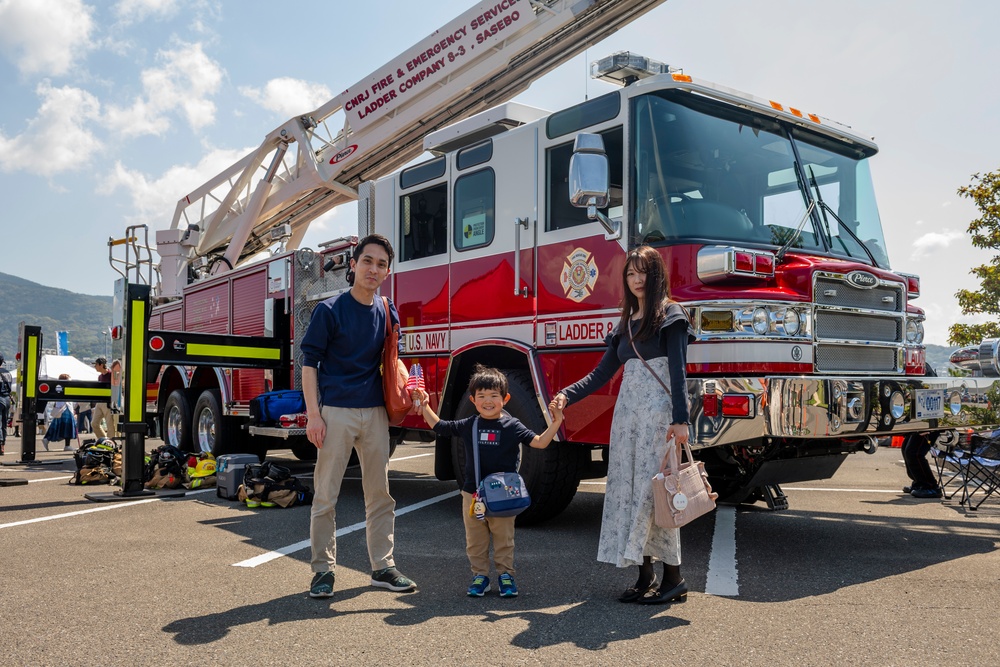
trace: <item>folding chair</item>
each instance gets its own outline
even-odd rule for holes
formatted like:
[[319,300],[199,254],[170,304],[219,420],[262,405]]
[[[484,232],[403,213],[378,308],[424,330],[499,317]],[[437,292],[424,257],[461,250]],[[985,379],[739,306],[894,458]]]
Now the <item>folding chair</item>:
[[[962,504],[970,510],[977,510],[985,500],[1000,490],[1000,439],[991,434],[991,436],[985,436],[973,435],[971,445],[971,453],[965,457],[965,464],[964,468],[965,482]],[[978,493],[979,497],[975,498]]]
[[966,496],[965,489],[966,469],[969,457],[966,451],[970,441],[968,435],[964,434],[957,438],[951,433],[945,433],[940,436],[930,450],[930,454],[938,477],[938,485],[942,492],[944,498],[950,500],[957,492],[962,491],[961,499],[963,503]]

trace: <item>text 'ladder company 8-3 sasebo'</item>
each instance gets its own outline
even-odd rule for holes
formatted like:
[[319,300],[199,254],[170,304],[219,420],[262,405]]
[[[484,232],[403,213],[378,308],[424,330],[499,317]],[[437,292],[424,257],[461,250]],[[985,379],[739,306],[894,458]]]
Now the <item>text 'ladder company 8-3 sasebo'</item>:
[[[299,389],[301,360],[296,344],[316,303],[347,288],[345,273],[356,238],[375,231],[390,238],[398,255],[383,289],[399,309],[407,365],[420,364],[431,403],[446,419],[471,414],[464,388],[476,362],[504,369],[511,383],[508,410],[537,432],[545,427],[550,396],[594,367],[618,318],[626,251],[645,242],[668,262],[670,296],[688,308],[697,336],[687,352],[693,446],[723,497],[735,502],[763,497],[776,509],[785,506],[780,483],[829,477],[851,452],[873,451],[885,437],[927,430],[945,439],[982,422],[965,397],[986,390],[1000,374],[997,341],[984,341],[977,362],[980,377],[939,378],[926,375],[918,278],[891,269],[869,169],[878,147],[867,137],[826,117],[717,85],[633,53],[618,52],[591,64],[592,75],[617,85],[608,92],[554,113],[507,101],[534,79],[632,20],[656,21],[655,2],[504,2],[482,2],[319,109],[290,120],[269,134],[259,149],[179,201],[171,229],[156,233],[158,283],[152,285],[145,362],[152,371],[144,405],[167,441],[190,450],[257,451],[286,446],[303,459],[316,455],[300,428],[283,428],[252,413],[253,399],[268,391]],[[524,449],[520,466],[534,502],[518,521],[540,521],[564,510],[582,479],[604,476],[618,380],[569,408],[557,442],[545,450]],[[298,247],[310,219],[346,201],[358,201],[358,236],[330,241],[315,251]],[[465,463],[458,442],[436,439],[435,476],[462,481]],[[422,418],[414,414],[392,431],[394,445],[403,438],[435,440]],[[136,241],[125,269],[153,268],[154,258]]]

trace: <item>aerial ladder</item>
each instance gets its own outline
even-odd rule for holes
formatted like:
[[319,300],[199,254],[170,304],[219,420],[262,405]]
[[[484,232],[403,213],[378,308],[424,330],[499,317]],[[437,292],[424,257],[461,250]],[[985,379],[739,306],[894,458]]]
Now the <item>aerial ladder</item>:
[[229,271],[279,242],[287,249],[297,249],[312,220],[341,204],[358,199],[357,186],[392,171],[420,155],[424,135],[509,100],[535,80],[660,4],[665,0],[487,0],[475,6],[315,110],[290,119],[269,133],[255,150],[178,201],[170,228],[156,233],[159,282],[152,295],[162,300],[180,297],[188,282]]

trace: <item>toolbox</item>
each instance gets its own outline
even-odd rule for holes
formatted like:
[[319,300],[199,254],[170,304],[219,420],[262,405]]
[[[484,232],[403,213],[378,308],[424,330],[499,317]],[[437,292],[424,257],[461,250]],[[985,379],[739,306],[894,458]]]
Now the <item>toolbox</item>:
[[217,492],[217,497],[233,500],[237,499],[238,489],[243,482],[245,469],[248,464],[259,464],[258,455],[237,453],[219,456],[216,460]]

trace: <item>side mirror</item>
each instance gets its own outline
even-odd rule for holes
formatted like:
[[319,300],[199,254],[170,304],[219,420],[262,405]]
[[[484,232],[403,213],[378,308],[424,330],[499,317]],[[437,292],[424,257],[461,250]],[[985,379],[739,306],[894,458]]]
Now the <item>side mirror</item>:
[[580,133],[576,138],[569,168],[569,197],[571,205],[580,208],[586,208],[589,219],[599,221],[609,235],[619,235],[620,227],[618,223],[609,219],[596,209],[608,207],[609,198],[609,163],[604,148],[603,139],[599,134]]

